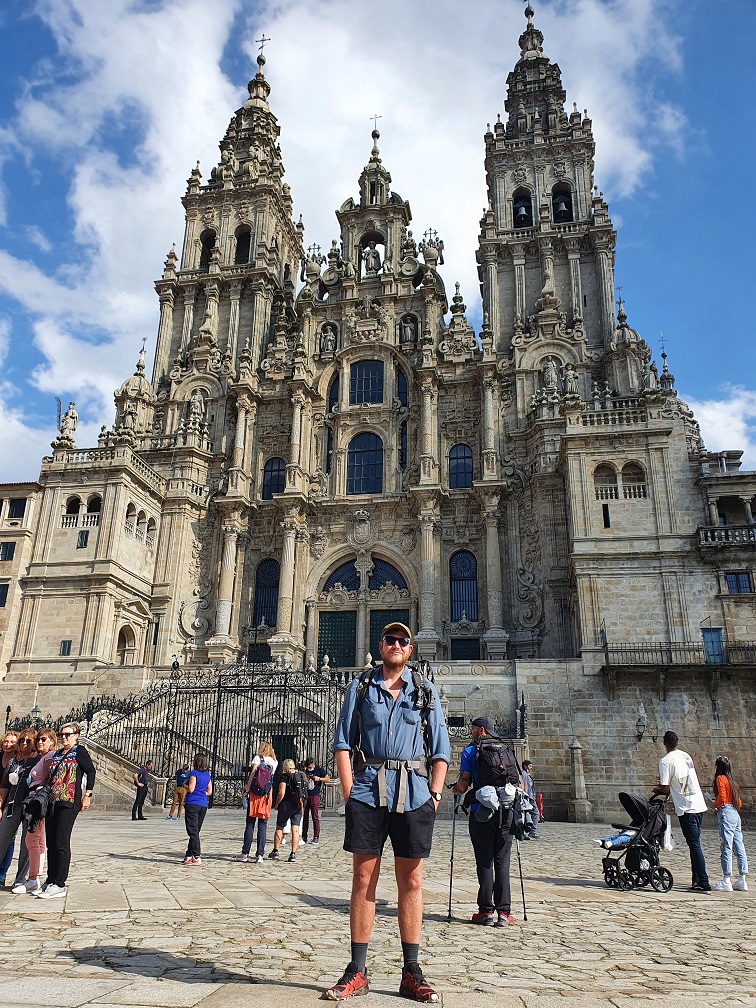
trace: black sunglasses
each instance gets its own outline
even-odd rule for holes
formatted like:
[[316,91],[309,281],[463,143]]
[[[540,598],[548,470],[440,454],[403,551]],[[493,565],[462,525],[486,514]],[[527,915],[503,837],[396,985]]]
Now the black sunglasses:
[[383,640],[387,645],[391,646],[395,644],[399,645],[403,648],[409,646],[411,642],[410,638],[404,637],[384,636]]
[[66,738],[75,736],[78,733],[74,732],[61,732],[60,735],[61,738]]
[[23,739],[18,741],[17,745],[32,745],[34,741],[27,739]]

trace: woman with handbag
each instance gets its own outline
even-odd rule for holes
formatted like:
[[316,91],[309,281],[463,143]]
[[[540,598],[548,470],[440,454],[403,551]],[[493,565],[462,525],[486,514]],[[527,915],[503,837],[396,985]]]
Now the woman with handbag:
[[267,831],[267,823],[271,813],[273,793],[273,780],[278,764],[275,752],[269,742],[261,742],[253,760],[249,778],[243,793],[246,801],[247,811],[246,825],[241,853],[234,860],[248,863],[256,825],[257,827],[257,838],[256,853],[253,860],[257,863],[263,862]]

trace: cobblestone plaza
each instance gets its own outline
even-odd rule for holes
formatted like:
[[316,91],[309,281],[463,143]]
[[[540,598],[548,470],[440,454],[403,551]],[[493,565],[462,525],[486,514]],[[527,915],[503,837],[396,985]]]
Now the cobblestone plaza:
[[[325,818],[320,847],[301,847],[297,862],[234,863],[244,826],[242,811],[210,811],[202,832],[203,865],[189,870],[180,864],[186,842],[183,822],[167,822],[157,808],[144,824],[94,811],[79,817],[73,838],[74,859],[68,897],[63,901],[0,894],[0,913],[6,918],[0,957],[3,978],[0,1007],[29,1003],[67,1008],[80,1005],[227,1008],[267,1005],[277,1008],[314,1004],[339,974],[348,957],[348,909],[350,857],[341,850],[343,821]],[[447,921],[451,820],[438,822],[434,852],[426,866],[425,921],[421,962],[445,1005],[549,1008],[555,1004],[584,1008],[625,1008],[659,1000],[670,1006],[756,1005],[756,942],[753,936],[754,892],[703,895],[687,893],[690,875],[687,847],[676,828],[676,849],[662,859],[676,879],[670,893],[608,890],[601,879],[601,854],[590,838],[603,835],[604,826],[544,822],[541,842],[520,844],[527,905],[527,922],[523,921],[516,856],[512,860],[514,929],[476,928],[466,922],[474,908],[474,864],[465,823],[458,820],[455,845],[452,921]],[[395,888],[388,858],[378,890],[378,912],[369,955],[371,994],[364,1004],[377,1008],[396,1004],[401,955],[396,922]],[[711,878],[718,875],[718,834],[709,828],[702,836]],[[745,834],[746,849],[755,850],[753,832]]]

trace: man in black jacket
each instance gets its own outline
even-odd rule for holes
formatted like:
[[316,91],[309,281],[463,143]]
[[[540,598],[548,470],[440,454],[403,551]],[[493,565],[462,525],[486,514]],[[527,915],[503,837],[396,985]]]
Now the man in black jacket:
[[131,817],[133,821],[139,820],[144,821],[143,806],[148,793],[149,781],[149,777],[153,764],[150,759],[139,770],[133,774],[134,781],[136,788],[136,796],[132,811]]

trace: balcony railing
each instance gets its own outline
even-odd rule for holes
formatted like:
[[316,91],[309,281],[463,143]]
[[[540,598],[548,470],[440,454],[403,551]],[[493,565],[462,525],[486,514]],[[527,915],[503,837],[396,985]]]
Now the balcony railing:
[[78,524],[78,514],[63,514],[61,521],[61,528],[76,528]]
[[81,520],[82,527],[97,527],[99,524],[100,513],[89,512],[82,515],[82,522]]
[[748,665],[756,665],[756,642],[724,642],[713,651],[708,652],[702,643],[677,643],[651,642],[639,644],[617,645],[609,645],[605,648],[606,664],[612,666],[651,665],[655,666]]
[[699,546],[711,546],[715,547],[730,546],[756,545],[756,525],[748,526],[722,526],[698,527]]

